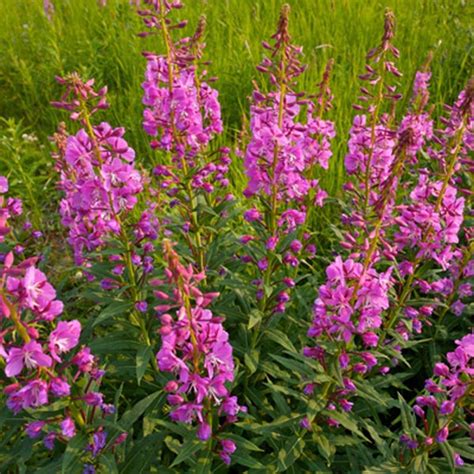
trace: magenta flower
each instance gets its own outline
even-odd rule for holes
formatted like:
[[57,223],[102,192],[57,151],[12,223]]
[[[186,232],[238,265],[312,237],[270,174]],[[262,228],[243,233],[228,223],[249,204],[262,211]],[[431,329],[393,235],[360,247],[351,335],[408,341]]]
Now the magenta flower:
[[0,176],[0,194],[4,194],[8,192],[9,187],[8,180],[5,176]]
[[52,331],[49,337],[49,349],[52,356],[57,362],[62,362],[58,355],[59,354],[68,352],[78,344],[81,331],[81,326],[78,320],[74,320],[69,322],[60,321],[54,331]]
[[207,423],[204,422],[199,425],[197,433],[197,437],[202,441],[207,441],[210,437],[212,433],[211,428]]
[[84,254],[103,245],[108,238],[120,234],[120,215],[129,213],[137,203],[137,196],[143,189],[142,176],[134,167],[135,152],[122,137],[126,131],[122,128],[113,128],[106,121],[94,127],[88,127],[89,119],[84,117],[84,110],[78,107],[78,96],[87,101],[89,115],[106,106],[105,97],[106,89],[96,92],[93,88],[93,80],[84,82],[74,73],[63,79],[59,77],[58,82],[65,85],[68,93],[73,96],[72,103],[59,102],[53,105],[75,111],[72,118],[81,121],[87,129],[80,129],[75,135],[67,136],[64,131],[56,135],[59,151],[56,156],[56,167],[60,174],[60,187],[65,195],[60,204],[60,211],[63,225],[69,229],[69,242],[73,248],[77,264],[81,264],[84,259]]
[[29,437],[33,439],[38,438],[41,434],[43,428],[46,424],[46,422],[41,420],[39,421],[35,421],[27,424],[25,428],[26,433]]
[[5,369],[5,374],[9,377],[14,377],[20,374],[25,365],[29,369],[33,369],[37,367],[50,367],[52,363],[51,357],[43,353],[41,345],[35,341],[31,341],[20,348],[12,347],[8,353],[7,362]]
[[52,394],[57,397],[62,397],[69,396],[71,391],[71,388],[69,384],[63,379],[59,377],[56,377],[51,379],[50,385],[49,389]]
[[18,413],[22,409],[35,408],[48,403],[48,397],[47,384],[45,381],[36,379],[29,382],[22,388],[9,394],[7,401],[7,405],[14,413]]
[[196,422],[198,426],[197,437],[203,441],[209,439],[212,434],[212,428],[206,420],[212,415],[213,407],[218,407],[218,415],[226,416],[229,423],[233,422],[237,414],[245,409],[237,404],[237,397],[231,397],[226,383],[234,381],[234,364],[232,347],[229,342],[229,337],[222,324],[222,318],[215,317],[211,311],[205,308],[218,294],[213,293],[203,294],[196,285],[205,277],[203,273],[196,274],[192,267],[183,267],[169,240],[165,242],[164,248],[168,266],[165,272],[168,282],[173,288],[172,296],[159,292],[159,296],[167,301],[173,300],[177,306],[176,318],[165,312],[161,317],[162,328],[160,332],[162,337],[162,345],[156,356],[160,370],[172,374],[173,378],[165,385],[165,390],[168,394],[167,399],[172,407],[170,415],[173,420],[188,423]]
[[436,442],[440,443],[444,443],[447,439],[449,435],[449,430],[447,426],[444,426],[436,435],[435,440],[436,438]]
[[75,436],[76,432],[76,430],[74,422],[71,417],[66,417],[60,424],[61,431],[62,435],[66,437],[67,438],[71,438]]

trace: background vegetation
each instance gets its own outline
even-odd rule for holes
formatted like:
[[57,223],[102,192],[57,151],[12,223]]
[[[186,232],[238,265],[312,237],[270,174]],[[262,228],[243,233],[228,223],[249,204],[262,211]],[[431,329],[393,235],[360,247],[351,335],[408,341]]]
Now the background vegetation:
[[[151,37],[144,40],[135,35],[142,30],[141,22],[128,0],[109,0],[106,8],[100,8],[95,0],[63,0],[54,2],[56,10],[52,22],[46,20],[41,0],[1,0],[0,9],[0,116],[12,118],[35,133],[43,144],[47,144],[47,137],[53,133],[62,114],[48,105],[60,93],[53,77],[77,70],[85,77],[94,77],[99,85],[108,85],[111,107],[104,119],[127,128],[127,141],[137,150],[139,161],[145,162],[149,153],[141,126],[141,85],[145,63],[141,50],[162,51],[161,38]],[[473,29],[469,13],[469,2],[458,0],[289,0],[292,7],[291,30],[295,43],[303,45],[308,69],[302,86],[309,91],[314,90],[329,57],[336,59],[331,85],[334,95],[334,109],[330,117],[337,125],[339,135],[346,137],[354,114],[350,105],[355,101],[359,85],[357,76],[363,69],[366,52],[380,40],[385,7],[393,8],[397,21],[396,44],[401,52],[399,66],[403,74],[402,91],[408,91],[415,72],[425,60],[428,51],[433,50],[432,103],[440,104],[451,101],[463,87],[472,69]],[[228,134],[237,132],[248,109],[247,98],[251,91],[253,79],[261,80],[255,66],[262,58],[261,41],[273,33],[283,0],[194,0],[187,3],[182,15],[190,21],[188,31],[192,30],[200,14],[205,13],[208,22],[206,57],[212,61],[208,73],[219,78],[217,84]],[[333,194],[339,192],[343,174],[344,140],[338,140],[330,172],[322,178]],[[243,185],[241,165],[234,166],[233,184],[239,191]],[[45,167],[50,161],[47,146],[41,159]]]

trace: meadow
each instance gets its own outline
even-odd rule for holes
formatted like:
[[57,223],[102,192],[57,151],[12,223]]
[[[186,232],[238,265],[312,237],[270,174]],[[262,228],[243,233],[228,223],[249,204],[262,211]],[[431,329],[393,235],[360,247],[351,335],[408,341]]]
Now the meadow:
[[473,305],[474,235],[472,226],[474,107],[472,6],[466,1],[430,0],[169,0],[4,0],[0,1],[0,419],[0,472],[76,473],[199,472],[429,473],[470,472],[474,458],[474,365]]
[[[128,132],[130,142],[144,163],[149,154],[140,124],[142,115],[141,86],[145,62],[141,50],[161,51],[163,46],[159,36],[144,40],[136,37],[141,22],[127,1],[111,0],[107,9],[100,8],[95,0],[59,1],[53,21],[49,22],[43,13],[42,1],[3,0],[0,6],[0,85],[2,92],[0,100],[0,115],[14,120],[38,135],[45,146],[61,117],[49,104],[59,91],[53,77],[77,70],[85,77],[94,77],[98,84],[107,85],[112,106],[105,118],[123,125]],[[334,57],[335,63],[331,84],[335,99],[331,117],[337,125],[339,135],[346,136],[352,121],[351,106],[357,96],[358,75],[363,68],[366,53],[379,37],[384,8],[392,7],[397,19],[397,47],[401,50],[400,67],[404,74],[401,82],[403,91],[409,91],[415,72],[425,60],[429,50],[435,54],[432,64],[433,78],[431,92],[434,104],[450,103],[463,86],[472,71],[473,32],[469,2],[441,0],[364,1],[360,0],[299,0],[294,2],[292,34],[303,47],[308,70],[302,80],[302,89],[314,93],[328,59]],[[212,62],[209,67],[210,75],[217,76],[226,132],[232,137],[240,130],[243,116],[248,115],[248,100],[256,74],[255,66],[262,58],[261,41],[272,33],[282,3],[274,0],[249,1],[225,0],[196,0],[186,7],[187,18],[194,25],[200,14],[205,14],[209,25],[206,34],[207,56]],[[344,147],[336,144],[335,155],[327,181],[332,193],[340,192],[343,176]],[[241,166],[236,168],[232,184],[241,190],[244,185]],[[45,164],[50,160],[45,153]]]

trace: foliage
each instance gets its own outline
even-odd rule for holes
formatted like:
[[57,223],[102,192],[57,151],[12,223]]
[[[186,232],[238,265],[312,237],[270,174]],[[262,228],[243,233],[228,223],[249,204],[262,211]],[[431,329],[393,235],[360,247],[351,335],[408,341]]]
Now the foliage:
[[[316,13],[304,1],[284,6],[275,20],[276,2],[255,2],[252,20],[235,1],[196,3],[185,9],[179,0],[73,2],[49,0],[32,8],[11,24],[21,32],[3,57],[12,67],[0,67],[6,113],[24,120],[2,119],[0,150],[5,176],[0,176],[0,360],[3,408],[0,412],[0,470],[8,472],[361,472],[468,472],[473,461],[474,339],[471,326],[473,261],[472,202],[472,155],[474,140],[474,82],[465,82],[469,52],[462,16],[455,34],[430,55],[426,48],[443,33],[427,28],[427,18],[440,18],[444,11],[455,18],[465,7],[421,2],[409,10],[399,0],[399,33],[391,10],[385,10],[384,22],[362,36],[363,25],[381,12],[371,4],[322,2],[325,11]],[[294,41],[310,25],[318,25],[312,44],[332,26],[334,43],[304,56]],[[270,37],[258,54],[253,41],[246,54],[223,39],[239,37]],[[421,10],[425,16],[421,27],[431,40],[406,34]],[[241,119],[245,94],[251,94],[249,119]],[[52,156],[46,159],[42,134],[51,135]],[[250,63],[260,72],[252,87]],[[342,40],[344,24],[359,15],[348,31]],[[41,104],[41,113],[32,111],[31,100]],[[96,61],[80,67],[97,50]],[[146,65],[136,59],[143,48]],[[266,31],[274,19],[276,33]],[[214,70],[224,76],[215,83]],[[39,52],[52,60],[39,61]],[[209,16],[194,17],[200,9]]]

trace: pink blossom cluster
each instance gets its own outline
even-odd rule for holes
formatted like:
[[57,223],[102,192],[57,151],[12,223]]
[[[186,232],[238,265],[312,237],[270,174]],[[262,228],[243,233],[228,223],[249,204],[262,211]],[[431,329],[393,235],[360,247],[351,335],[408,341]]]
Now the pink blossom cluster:
[[[326,409],[333,411],[338,408],[350,412],[354,403],[348,400],[357,393],[353,379],[357,376],[367,376],[376,369],[381,373],[386,374],[391,368],[383,364],[384,359],[380,360],[377,351],[380,340],[384,313],[389,307],[389,292],[393,286],[392,268],[380,273],[373,268],[365,269],[363,265],[350,259],[344,261],[339,255],[326,271],[327,280],[319,289],[319,294],[314,304],[314,317],[307,336],[315,339],[317,345],[303,349],[304,355],[318,361],[325,370],[329,369],[331,362],[335,357],[344,378],[344,385],[331,387]],[[325,347],[324,341],[329,341],[337,344],[338,350],[334,352]],[[303,391],[310,396],[315,390],[315,384],[308,383]],[[332,427],[339,424],[329,415],[325,421]],[[305,418],[304,428],[310,427]]]
[[[250,243],[249,255],[242,256],[243,262],[251,262],[257,267],[258,277],[253,281],[257,288],[257,299],[263,300],[264,286],[270,284],[268,276],[272,275],[272,285],[282,287],[275,292],[271,307],[271,313],[284,312],[289,298],[288,289],[295,285],[291,276],[302,258],[314,256],[316,249],[309,232],[304,232],[313,208],[322,207],[327,194],[320,186],[316,174],[318,166],[327,170],[332,152],[330,146],[335,134],[334,122],[322,118],[324,112],[331,108],[332,95],[328,84],[332,62],[329,63],[320,86],[320,92],[316,99],[296,91],[297,79],[305,70],[299,59],[303,49],[292,44],[288,29],[289,6],[285,5],[282,10],[277,31],[272,37],[274,45],[263,42],[263,47],[271,52],[256,69],[268,75],[272,88],[271,92],[263,93],[256,87],[253,93],[250,114],[250,138],[245,152],[244,165],[249,182],[244,193],[254,206],[244,213],[244,219],[253,225],[254,235],[242,236],[242,243]],[[278,275],[275,267],[277,259],[284,264],[282,275]],[[288,240],[287,234],[295,233],[293,241]]]
[[287,4],[282,10],[277,31],[272,37],[274,45],[263,42],[263,47],[270,52],[270,57],[265,57],[257,69],[261,72],[268,74],[273,90],[265,94],[256,88],[253,93],[250,114],[250,139],[246,151],[244,165],[249,180],[245,194],[248,198],[255,195],[272,196],[289,207],[300,206],[304,203],[311,189],[316,189],[313,205],[320,205],[325,193],[318,186],[318,181],[314,179],[314,171],[317,164],[326,170],[332,153],[330,147],[331,141],[335,135],[335,127],[331,121],[322,119],[322,113],[331,107],[331,92],[328,85],[330,64],[320,85],[321,92],[316,102],[295,89],[297,79],[307,67],[301,64],[299,57],[302,53],[302,48],[292,44],[288,29],[288,20],[289,8]]
[[[455,342],[457,346],[455,350],[446,355],[446,363],[439,362],[435,364],[432,378],[425,380],[425,388],[426,394],[418,396],[413,407],[413,411],[422,423],[424,434],[405,433],[401,436],[401,440],[409,449],[414,450],[420,447],[424,447],[432,451],[435,446],[445,443],[450,435],[466,429],[466,425],[457,421],[466,419],[466,414],[469,410],[469,401],[472,401],[472,395],[474,388],[474,334],[468,334]],[[453,454],[454,461],[457,466],[461,466],[465,463],[458,453]],[[474,424],[470,424],[471,437],[474,433]]]
[[[464,213],[470,210],[470,206],[466,204],[466,198],[459,196],[462,191],[459,186],[464,170],[463,165],[469,162],[468,155],[472,147],[472,117],[474,113],[474,84],[468,83],[466,89],[462,91],[453,107],[448,107],[451,116],[444,120],[445,127],[433,134],[433,143],[429,150],[430,155],[440,167],[439,175],[434,177],[431,170],[424,168],[418,169],[419,177],[418,182],[412,190],[406,203],[399,204],[396,210],[398,214],[394,224],[393,242],[399,263],[398,267],[405,286],[418,289],[423,293],[435,292],[447,295],[455,290],[453,281],[439,273],[435,277],[425,278],[417,274],[422,263],[430,261],[449,274],[457,275],[457,280],[462,279],[461,273],[469,272],[472,232],[467,229],[463,232]],[[463,306],[460,300],[453,309],[457,315],[461,314]],[[411,292],[410,288],[401,299],[399,306],[403,306]],[[465,244],[461,240],[463,233]],[[470,198],[468,191],[465,195]]]
[[399,224],[398,229],[393,236],[399,253],[406,248],[410,249],[417,248],[416,259],[432,259],[444,269],[446,269],[453,256],[453,246],[459,242],[458,236],[463,220],[465,198],[457,197],[457,188],[449,184],[445,186],[443,181],[433,181],[427,169],[418,170],[420,176],[416,186],[410,194],[411,203],[407,205],[401,205],[397,208],[400,214],[397,220]]
[[[435,145],[429,148],[428,152],[431,157],[439,161],[441,166],[446,169],[449,168],[449,159],[454,152],[458,157],[457,162],[454,166],[453,171],[460,172],[462,167],[465,167],[467,172],[472,171],[473,162],[472,153],[474,149],[474,80],[471,79],[466,88],[462,90],[454,104],[450,106],[445,105],[448,116],[441,119],[443,127],[435,132]],[[460,142],[459,148],[452,148],[452,140]]]
[[472,228],[465,230],[466,234],[467,245],[461,248],[457,248],[453,253],[454,255],[448,270],[444,276],[431,283],[423,282],[423,289],[425,293],[429,292],[438,295],[441,301],[446,304],[443,315],[449,310],[457,316],[461,316],[465,310],[466,304],[474,294],[471,281],[474,276],[474,260],[472,256],[473,237]]
[[[400,179],[405,169],[417,164],[417,154],[433,136],[433,122],[426,108],[429,97],[428,87],[431,74],[428,69],[431,58],[425,64],[423,70],[416,73],[410,107],[397,126],[394,115],[396,103],[402,96],[396,92],[396,86],[389,83],[390,78],[395,80],[402,75],[392,60],[399,58],[399,52],[391,42],[393,35],[393,16],[389,11],[386,16],[384,33],[381,44],[367,55],[366,74],[359,76],[364,82],[359,100],[363,105],[353,106],[358,110],[365,110],[364,114],[355,115],[348,143],[348,152],[345,158],[345,165],[347,173],[356,177],[355,183],[347,183],[345,188],[352,196],[352,205],[351,212],[344,216],[344,223],[363,228],[366,234],[371,233],[367,225],[372,212],[381,222],[380,236],[384,237],[384,227],[393,224],[393,208]],[[353,239],[358,239],[358,231],[352,231]],[[388,111],[383,111],[386,104],[390,105]]]
[[319,294],[314,304],[314,316],[313,323],[308,333],[310,337],[319,337],[324,333],[331,338],[344,341],[348,343],[355,334],[361,337],[363,344],[367,347],[377,347],[378,341],[377,330],[381,327],[383,312],[389,308],[389,302],[388,293],[393,284],[391,276],[392,268],[382,273],[378,273],[373,267],[364,273],[363,265],[350,259],[344,261],[338,256],[335,261],[326,270],[327,280],[319,289]]
[[8,180],[5,176],[0,176],[0,243],[5,241],[5,237],[11,230],[9,223],[9,219],[17,216],[21,215],[23,210],[22,203],[20,199],[10,197],[6,198],[5,195],[9,189],[9,185]]
[[[386,19],[385,30],[381,45],[369,53],[372,64],[367,66],[367,74],[362,77],[373,89],[361,88],[368,115],[357,115],[351,131],[346,166],[348,172],[354,174],[355,181],[345,186],[352,197],[350,212],[343,216],[343,223],[352,225],[341,246],[351,252],[348,259],[338,256],[327,269],[327,280],[319,289],[314,308],[314,319],[308,335],[317,341],[317,346],[304,349],[306,355],[319,361],[325,371],[331,366],[330,359],[335,357],[343,375],[352,378],[369,374],[373,368],[384,374],[390,370],[386,354],[400,353],[404,341],[421,332],[424,324],[428,324],[436,304],[411,304],[410,295],[414,288],[426,293],[430,291],[451,291],[447,280],[445,289],[441,279],[428,282],[424,276],[416,274],[422,262],[430,262],[447,271],[454,256],[460,259],[459,235],[464,217],[464,198],[458,196],[452,179],[456,166],[457,152],[465,147],[463,133],[467,123],[466,111],[469,107],[465,100],[461,119],[451,121],[458,123],[458,133],[447,133],[452,138],[439,143],[455,152],[435,179],[431,170],[419,167],[419,152],[426,149],[436,140],[431,117],[425,110],[429,96],[428,87],[430,76],[427,67],[416,75],[411,108],[396,127],[393,113],[380,113],[383,101],[394,102],[400,98],[393,87],[384,83],[387,73],[395,77],[401,75],[392,62],[386,63],[386,53],[391,52],[396,58],[399,54],[390,44],[393,26],[390,13]],[[405,172],[415,170],[421,176],[408,196],[398,186]],[[333,404],[343,393],[344,401],[349,393],[345,387],[333,384],[327,388],[329,404]],[[314,391],[315,384],[309,383],[306,388],[308,395]],[[359,343],[365,348],[363,352],[358,351]],[[343,410],[351,407],[344,402]],[[466,286],[461,291],[470,292]]]
[[[9,252],[4,259],[0,271],[0,358],[4,363],[4,376],[12,382],[4,386],[7,407],[16,414],[24,410],[34,418],[25,427],[26,434],[33,439],[43,435],[44,446],[53,450],[55,440],[66,442],[77,434],[76,424],[84,425],[93,421],[93,411],[86,420],[85,410],[93,406],[105,415],[114,411],[114,406],[104,403],[103,394],[96,390],[105,372],[98,367],[98,361],[87,346],[78,348],[82,325],[76,320],[68,321],[58,320],[63,310],[63,303],[57,299],[54,287],[49,283],[45,274],[36,267],[38,257],[31,257],[15,264],[13,253]],[[34,409],[47,406],[60,399],[67,402],[63,415],[37,419]],[[5,177],[0,177],[4,192],[7,186]]]
[[[204,220],[210,215],[203,216],[200,204],[205,201],[207,206],[215,207],[234,198],[231,194],[223,195],[229,183],[227,176],[231,162],[230,151],[227,147],[211,149],[212,139],[221,134],[223,130],[218,93],[210,84],[215,78],[206,79],[207,72],[203,67],[210,63],[202,61],[205,45],[203,38],[206,24],[205,17],[201,17],[193,35],[174,40],[173,31],[186,27],[187,21],[174,22],[170,14],[183,7],[180,1],[160,1],[148,0],[143,3],[148,8],[137,11],[148,30],[139,36],[160,34],[165,44],[167,54],[159,55],[144,51],[147,62],[145,80],[142,85],[144,91],[143,102],[145,106],[143,127],[146,133],[152,136],[151,147],[166,153],[166,160],[154,168],[153,174],[157,182],[157,193],[162,193],[162,204],[170,208],[169,216],[161,220],[162,230],[168,236],[177,229],[181,230],[198,267],[202,270],[206,267],[204,246],[210,239],[211,225]],[[219,210],[219,217],[226,218],[225,210]]]
[[148,134],[158,138],[151,143],[153,147],[172,152],[175,158],[181,158],[185,157],[192,160],[196,154],[205,149],[214,135],[222,133],[222,126],[220,106],[217,91],[211,87],[206,82],[197,80],[195,66],[180,67],[165,57],[147,53],[147,67],[143,86],[144,92],[143,103],[147,107],[144,112],[144,129]]
[[[347,173],[356,175],[357,181],[356,195],[353,203],[362,214],[363,220],[367,212],[367,205],[374,204],[378,200],[382,185],[389,178],[395,158],[396,133],[392,126],[393,116],[393,107],[386,111],[382,110],[384,103],[394,104],[401,98],[401,94],[396,92],[396,85],[390,84],[390,77],[394,80],[402,75],[393,61],[399,58],[399,52],[392,42],[394,34],[394,18],[392,13],[387,11],[385,17],[384,33],[380,45],[370,51],[367,55],[366,73],[358,77],[363,81],[363,85],[360,89],[359,104],[354,106],[355,109],[365,112],[354,117],[353,125],[350,131],[350,138],[348,144],[348,152],[345,158],[345,165]],[[355,223],[359,218],[358,214],[354,219]],[[357,196],[361,192],[362,198]]]
[[206,149],[211,139],[223,131],[220,105],[218,101],[218,92],[203,80],[206,72],[198,69],[205,45],[202,41],[206,21],[202,17],[194,35],[174,41],[169,33],[173,29],[186,27],[187,21],[172,24],[168,16],[174,10],[182,7],[181,2],[155,1],[144,1],[150,8],[137,12],[143,17],[145,25],[150,31],[144,35],[160,32],[163,36],[167,50],[166,55],[158,55],[151,53],[144,53],[147,60],[145,80],[142,86],[144,90],[143,103],[147,107],[144,112],[144,129],[148,134],[158,138],[152,142],[152,147],[172,152],[172,157],[178,164],[182,158],[192,161],[195,156]]
[[[160,370],[173,374],[173,379],[166,384],[165,389],[168,394],[168,401],[172,407],[170,415],[173,420],[186,423],[198,423],[197,436],[202,441],[208,440],[218,428],[213,425],[213,417],[225,417],[225,425],[235,422],[240,411],[245,411],[245,407],[240,406],[236,396],[232,396],[228,387],[234,380],[234,365],[229,337],[222,324],[222,318],[214,316],[207,307],[218,294],[212,293],[202,293],[198,287],[199,282],[206,276],[202,273],[196,274],[191,265],[184,267],[169,241],[164,242],[164,251],[168,266],[165,270],[166,280],[154,283],[162,285],[166,283],[170,286],[171,295],[160,290],[154,293],[165,303],[154,308],[160,312],[162,345],[156,357]],[[224,461],[230,462],[231,449],[224,440],[220,455]],[[169,312],[172,308],[175,313],[174,318]]]
[[[303,201],[313,187],[318,189],[318,181],[312,178],[312,171],[317,164],[326,170],[331,156],[330,143],[335,134],[334,125],[331,121],[312,116],[312,105],[307,112],[305,124],[297,120],[301,110],[299,94],[289,92],[282,97],[279,91],[265,95],[255,90],[251,109],[250,131],[251,138],[246,151],[244,164],[249,180],[245,193],[247,197],[262,193],[270,196],[275,192],[279,201],[290,203]],[[280,106],[281,98],[285,102]],[[319,201],[313,204],[319,205]]]
[[[142,176],[134,166],[135,152],[128,145],[123,136],[126,131],[122,128],[114,128],[105,122],[93,127],[90,122],[90,115],[95,111],[105,107],[105,91],[97,93],[93,90],[93,81],[83,82],[77,75],[73,74],[59,82],[66,85],[68,95],[73,95],[69,101],[64,97],[53,105],[72,111],[71,118],[81,121],[85,127],[73,135],[63,136],[56,165],[60,173],[59,187],[65,195],[60,204],[60,211],[63,225],[69,229],[69,242],[73,249],[76,263],[81,264],[85,253],[94,250],[103,245],[108,236],[118,235],[121,231],[121,221],[134,207],[137,202],[137,196],[143,189]],[[90,105],[97,100],[99,105]]]

